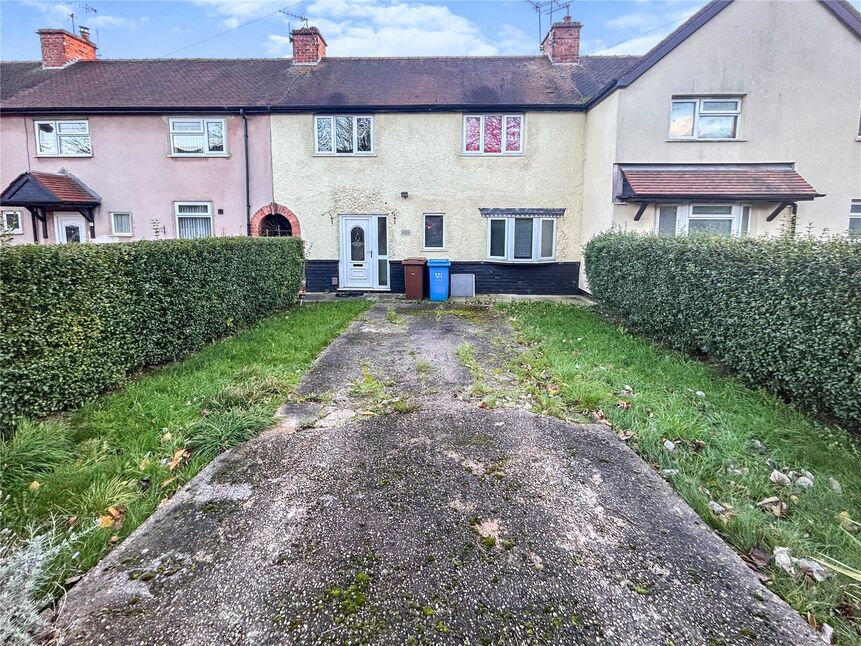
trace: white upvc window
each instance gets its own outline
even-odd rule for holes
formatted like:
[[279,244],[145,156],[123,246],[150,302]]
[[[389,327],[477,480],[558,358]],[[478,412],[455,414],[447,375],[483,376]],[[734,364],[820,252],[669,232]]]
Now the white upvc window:
[[84,157],[92,156],[92,148],[88,120],[39,120],[34,122],[37,156]]
[[132,217],[130,212],[110,212],[112,231],[113,236],[132,236]]
[[172,156],[187,156],[191,157],[212,156],[228,156],[226,134],[227,130],[226,119],[221,118],[169,117],[169,125]]
[[671,106],[669,137],[675,140],[733,140],[739,138],[739,122],[743,100],[739,97],[691,97],[689,98],[673,98]]
[[848,229],[849,235],[854,238],[861,238],[861,199],[851,200],[850,209],[850,213]]
[[375,151],[374,144],[374,118],[369,115],[323,115],[314,117],[315,137],[315,153],[319,155],[354,156],[373,155]]
[[487,259],[515,262],[543,262],[555,260],[556,234],[556,218],[508,217],[506,218],[488,218]]
[[654,231],[661,237],[673,237],[678,235],[705,234],[731,236],[745,235],[750,232],[751,206],[742,204],[659,204]]
[[468,114],[463,116],[463,139],[462,152],[466,155],[519,155],[523,153],[524,121],[524,114]]
[[21,211],[15,210],[4,210],[2,213],[2,231],[3,233],[16,235],[23,234],[23,228]]
[[422,241],[424,250],[440,250],[445,249],[445,214],[436,214],[428,213],[423,215],[423,239]]
[[177,237],[181,239],[191,239],[211,237],[213,235],[212,202],[174,202],[175,210]]

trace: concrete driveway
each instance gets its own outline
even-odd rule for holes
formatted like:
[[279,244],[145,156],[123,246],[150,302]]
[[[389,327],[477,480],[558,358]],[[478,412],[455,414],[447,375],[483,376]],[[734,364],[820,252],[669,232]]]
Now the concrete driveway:
[[[219,457],[69,592],[57,625],[66,644],[481,644],[596,643],[644,645],[820,644],[799,616],[759,583],[743,563],[647,465],[603,426],[571,424],[531,414],[504,366],[519,351],[505,318],[491,310],[403,304],[378,304],[325,351],[303,382],[296,401],[285,406],[279,427]],[[479,401],[496,392],[499,409],[479,408]]]

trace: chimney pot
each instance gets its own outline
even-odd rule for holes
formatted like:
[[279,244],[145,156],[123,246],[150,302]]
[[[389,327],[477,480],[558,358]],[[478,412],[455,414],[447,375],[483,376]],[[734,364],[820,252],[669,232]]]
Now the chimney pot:
[[88,27],[84,26],[80,26],[79,29],[80,38],[88,42],[90,41],[90,30]]
[[541,46],[543,51],[553,64],[579,64],[580,32],[582,24],[572,20],[571,16],[565,16],[561,22],[554,23],[551,27]]
[[60,29],[41,29],[37,32],[40,38],[43,68],[55,68],[62,67],[80,60],[96,60],[96,45],[86,38],[77,36],[67,31]]
[[320,31],[315,27],[302,27],[291,32],[291,38],[293,46],[293,55],[292,60],[294,64],[317,65],[326,55],[326,43]]

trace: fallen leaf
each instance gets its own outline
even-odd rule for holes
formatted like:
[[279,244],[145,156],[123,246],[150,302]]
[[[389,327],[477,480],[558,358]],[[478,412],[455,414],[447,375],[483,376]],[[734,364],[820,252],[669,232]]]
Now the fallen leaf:
[[109,540],[109,541],[111,544],[115,544],[119,541],[119,537],[117,534],[113,534]]
[[122,517],[125,513],[121,509],[114,506],[110,506],[107,510],[108,514],[112,516],[116,520]]
[[704,441],[697,439],[690,441],[690,445],[692,449],[696,452],[700,452],[706,447],[706,443]]
[[99,517],[98,523],[98,527],[103,529],[106,528],[112,528],[114,524],[114,518],[110,515],[104,515]]
[[753,547],[749,553],[750,560],[759,568],[763,568],[767,566],[771,560],[769,554],[764,550],[758,547]]
[[620,400],[616,406],[622,410],[626,410],[630,409],[631,405],[631,402],[623,400]]
[[169,465],[169,471],[174,471],[180,463],[182,461],[190,457],[190,453],[187,449],[183,447],[178,449],[174,452],[173,457]]
[[34,492],[38,490],[39,489],[41,485],[38,481],[34,480],[29,484],[28,488],[30,492]]
[[160,485],[161,488],[167,487],[169,485],[177,479],[176,477],[171,477],[161,482]]

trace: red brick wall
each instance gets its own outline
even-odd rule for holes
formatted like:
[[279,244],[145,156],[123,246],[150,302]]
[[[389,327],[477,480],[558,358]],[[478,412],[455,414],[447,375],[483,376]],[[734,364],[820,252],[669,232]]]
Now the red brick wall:
[[73,61],[80,60],[96,60],[96,46],[92,43],[63,30],[53,30],[45,29],[38,32],[40,37],[42,54],[42,67],[61,67]]
[[273,202],[273,203],[260,208],[253,216],[251,220],[251,236],[261,236],[260,226],[265,216],[275,213],[282,215],[290,222],[293,237],[301,237],[301,229],[299,221],[295,214],[285,207]]
[[572,22],[570,16],[566,16],[562,22],[553,24],[544,44],[546,54],[553,63],[579,63],[580,32],[582,25],[578,22]]
[[293,62],[301,64],[317,64],[326,54],[326,44],[322,37],[317,29],[312,27],[295,30],[292,32],[293,46]]

